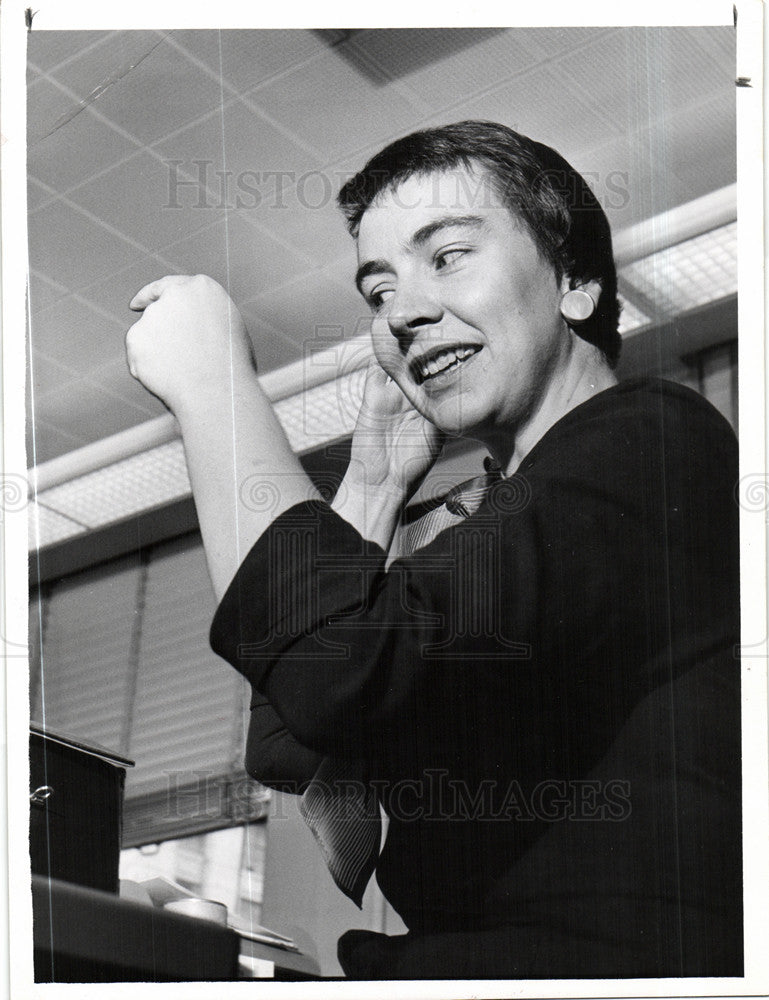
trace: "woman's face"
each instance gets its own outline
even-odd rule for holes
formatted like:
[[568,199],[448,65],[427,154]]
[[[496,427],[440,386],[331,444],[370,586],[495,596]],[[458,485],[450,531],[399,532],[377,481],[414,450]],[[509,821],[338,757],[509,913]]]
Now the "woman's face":
[[373,311],[372,332],[374,351],[379,362],[418,411],[447,434],[472,436],[489,442],[512,435],[540,406],[555,383],[569,352],[569,333],[558,308],[568,286],[542,258],[527,231],[504,204],[487,175],[459,168],[445,173],[410,177],[393,191],[383,193],[362,216],[358,241],[358,286]]

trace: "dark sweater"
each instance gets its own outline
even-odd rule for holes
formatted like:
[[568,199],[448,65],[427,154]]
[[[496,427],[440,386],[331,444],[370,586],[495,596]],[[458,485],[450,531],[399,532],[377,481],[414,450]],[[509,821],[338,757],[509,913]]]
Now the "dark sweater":
[[[324,755],[363,759],[391,820],[377,870],[377,881],[411,932],[397,939],[355,931],[343,937],[340,952],[347,974],[363,978],[688,976],[742,974],[739,663],[735,656],[739,622],[736,443],[730,427],[701,396],[668,382],[635,380],[607,390],[569,412],[536,444],[515,475],[495,486],[478,512],[385,572],[385,554],[321,502],[296,505],[277,519],[248,554],[217,611],[211,634],[212,647],[247,677],[273,708],[302,759],[286,754],[286,778],[300,779]],[[266,730],[256,723],[249,739],[252,765]]]

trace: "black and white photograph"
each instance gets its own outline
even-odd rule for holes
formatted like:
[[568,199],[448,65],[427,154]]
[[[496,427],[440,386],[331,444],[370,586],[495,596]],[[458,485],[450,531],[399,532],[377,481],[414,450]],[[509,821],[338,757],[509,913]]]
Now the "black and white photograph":
[[766,919],[766,511],[761,154],[760,4],[678,4],[610,17],[606,5],[542,5],[538,23],[516,22],[515,11],[419,18],[353,10],[245,15],[241,25],[211,9],[202,23],[158,10],[147,19],[51,25],[46,7],[10,11],[25,80],[23,135],[4,113],[3,159],[25,149],[25,187],[11,206],[4,164],[3,213],[19,212],[20,329],[4,316],[5,387],[16,372],[18,466],[2,470],[5,551],[21,553],[15,591],[28,623],[6,627],[11,996],[48,997],[55,984],[132,984],[212,984],[210,994],[295,987],[318,997],[747,995],[760,992]]

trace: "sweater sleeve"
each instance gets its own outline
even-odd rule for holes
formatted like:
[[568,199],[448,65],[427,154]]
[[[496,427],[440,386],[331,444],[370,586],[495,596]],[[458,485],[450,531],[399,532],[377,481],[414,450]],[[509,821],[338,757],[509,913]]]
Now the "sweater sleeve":
[[255,690],[251,702],[245,766],[248,773],[264,785],[279,791],[295,794],[301,794],[315,773],[323,757],[302,745],[293,737],[269,701]]
[[719,645],[733,641],[736,520],[733,497],[733,436],[715,410],[663,391],[638,402],[630,393],[577,409],[547,434],[516,475],[495,486],[478,512],[409,558],[398,560],[385,572],[385,555],[322,502],[300,503],[280,516],[249,552],[218,608],[210,633],[213,649],[235,666],[267,698],[296,742],[318,753],[373,761],[381,772],[400,775],[453,763],[461,753],[488,754],[491,768],[505,752],[511,767],[523,766],[528,756],[550,754],[542,733],[565,732],[598,732],[609,715],[623,714],[652,687]]
[[[235,666],[270,702],[298,742],[322,754],[391,763],[397,770],[440,759],[454,740],[443,721],[452,703],[466,703],[478,680],[487,698],[507,690],[511,661],[525,663],[530,651],[531,607],[524,593],[516,602],[516,623],[498,600],[503,566],[499,511],[491,510],[487,521],[477,515],[457,532],[446,532],[412,558],[396,561],[385,571],[385,552],[362,539],[355,529],[324,504],[311,502],[297,505],[278,518],[248,554],[221,603],[211,628],[213,649]],[[525,553],[521,543],[516,557],[532,566],[535,553]],[[480,612],[485,616],[479,634],[473,620]]]

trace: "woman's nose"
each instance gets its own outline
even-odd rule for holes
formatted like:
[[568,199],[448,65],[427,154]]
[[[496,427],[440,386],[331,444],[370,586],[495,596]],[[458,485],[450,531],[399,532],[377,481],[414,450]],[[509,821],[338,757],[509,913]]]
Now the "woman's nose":
[[390,330],[398,339],[411,338],[421,328],[439,323],[443,316],[443,308],[440,302],[422,283],[396,289],[387,317]]

